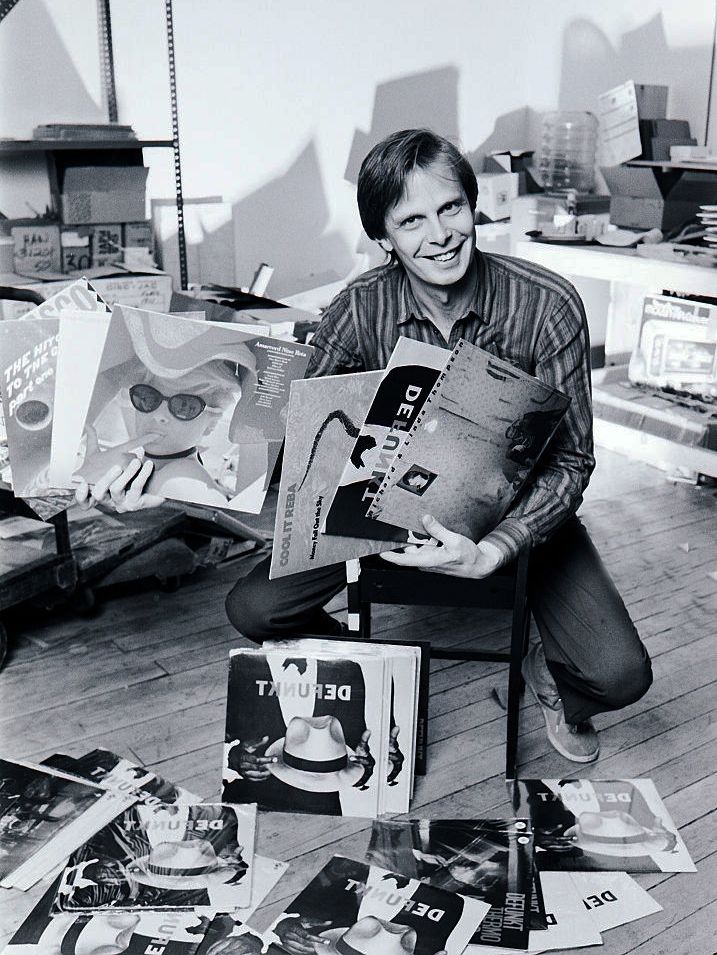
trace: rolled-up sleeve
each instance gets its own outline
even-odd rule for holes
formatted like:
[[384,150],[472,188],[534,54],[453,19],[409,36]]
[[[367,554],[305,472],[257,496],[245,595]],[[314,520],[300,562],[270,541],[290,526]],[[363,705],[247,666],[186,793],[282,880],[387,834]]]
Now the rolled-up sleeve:
[[314,348],[305,377],[316,377],[364,370],[358,344],[350,289],[345,289],[333,300],[324,312],[318,328],[310,340],[310,345]]
[[583,306],[577,292],[562,303],[544,322],[540,332],[536,354],[535,376],[572,398],[570,406],[523,491],[500,524],[483,539],[499,547],[506,563],[514,558],[522,546],[542,544],[569,517],[577,511],[594,467],[589,335]]

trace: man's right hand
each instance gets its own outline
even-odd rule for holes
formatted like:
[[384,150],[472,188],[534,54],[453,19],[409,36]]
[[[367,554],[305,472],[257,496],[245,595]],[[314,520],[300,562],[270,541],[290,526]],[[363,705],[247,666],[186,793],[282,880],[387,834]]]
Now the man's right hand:
[[329,946],[329,940],[321,937],[318,933],[331,925],[331,920],[314,922],[304,917],[298,918],[288,918],[279,923],[274,930],[275,934],[279,937],[281,946],[292,955],[316,955],[316,946]]

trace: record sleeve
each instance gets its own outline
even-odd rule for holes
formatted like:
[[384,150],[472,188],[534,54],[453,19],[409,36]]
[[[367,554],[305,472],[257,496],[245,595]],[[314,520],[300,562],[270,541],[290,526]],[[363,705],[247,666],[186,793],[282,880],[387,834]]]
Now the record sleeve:
[[269,954],[278,955],[297,951],[297,945],[313,946],[316,952],[326,955],[351,955],[355,952],[388,955],[460,955],[490,907],[484,902],[440,889],[380,868],[335,855],[288,906],[265,934]]
[[42,761],[42,765],[46,765],[94,783],[104,789],[113,792],[119,792],[133,797],[138,802],[150,805],[170,804],[181,802],[199,802],[201,798],[181,787],[168,781],[149,770],[108,750],[97,748],[79,757],[74,757],[63,754],[55,754]]
[[263,948],[263,938],[255,932],[234,914],[224,914],[216,916],[211,922],[202,941],[196,951],[195,955],[260,955]]
[[138,805],[131,807],[72,854],[62,875],[54,906],[56,912],[86,912],[110,908],[122,910],[209,907],[218,912],[226,912],[250,904],[254,862],[256,806],[226,806],[218,804],[178,804],[156,806]]
[[149,952],[159,952],[163,955],[194,955],[209,926],[209,917],[194,912],[168,911],[127,912],[112,910],[92,915],[63,914],[54,916],[51,911],[59,880],[58,878],[48,889],[13,936],[1,955],[103,955],[123,953],[127,955],[145,955]]
[[328,535],[340,535],[386,541],[405,542],[410,538],[404,529],[372,521],[366,515],[390,464],[401,447],[451,354],[449,350],[405,337],[400,337],[387,364],[350,453],[346,459],[344,469],[326,517],[324,531]]
[[326,511],[333,498],[343,466],[351,454],[358,463],[359,459],[351,450],[381,376],[381,371],[306,379],[292,383],[274,533],[274,540],[270,569],[270,579],[342,562],[351,558],[380,552],[386,546],[373,540],[359,540],[355,537],[327,536],[320,533]]
[[441,820],[416,819],[406,822],[374,820],[367,858],[369,862],[443,889],[481,900],[491,906],[471,941],[473,945],[526,949],[531,925],[531,907],[533,876],[533,838],[529,823],[524,819],[502,820]]
[[155,465],[145,488],[146,492],[181,501],[255,513],[260,511],[284,436],[290,381],[303,377],[312,348],[262,336],[230,323],[214,323],[115,304],[92,389],[80,451],[81,463],[72,480],[84,479],[91,486],[113,466],[125,466],[136,456],[144,457]]
[[279,641],[264,641],[264,649],[282,649],[297,653],[318,651],[338,655],[383,655],[390,667],[390,712],[388,724],[387,750],[388,760],[382,781],[382,791],[379,801],[380,812],[399,813],[407,812],[413,792],[419,694],[419,671],[421,652],[417,646],[389,642],[337,640],[306,637],[298,637],[291,640]]
[[451,530],[478,541],[497,525],[529,477],[532,469],[555,431],[570,403],[570,398],[487,351],[460,340],[388,470],[368,512],[371,517],[415,531],[423,530],[422,515],[431,514]]
[[607,780],[567,779],[526,779],[508,782],[516,814],[530,816],[535,835],[536,863],[541,872],[552,870],[651,872],[695,872],[695,866],[652,780],[646,778]]
[[232,803],[257,802],[260,809],[374,817],[379,813],[380,769],[388,761],[386,743],[391,674],[383,658],[343,658],[328,654],[287,651],[234,650],[230,652],[225,747],[223,767],[223,802]]
[[75,848],[128,805],[132,799],[106,793],[99,787],[70,777],[53,769],[0,759],[0,885],[25,890],[61,863]]

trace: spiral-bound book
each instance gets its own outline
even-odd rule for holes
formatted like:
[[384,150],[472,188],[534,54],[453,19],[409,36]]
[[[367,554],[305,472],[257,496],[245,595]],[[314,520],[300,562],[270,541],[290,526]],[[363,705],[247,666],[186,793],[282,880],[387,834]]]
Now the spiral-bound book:
[[418,532],[422,531],[422,516],[429,513],[451,529],[477,541],[496,526],[529,477],[531,470],[556,430],[569,405],[570,398],[518,368],[463,339],[457,345],[390,466],[368,512],[372,518]]

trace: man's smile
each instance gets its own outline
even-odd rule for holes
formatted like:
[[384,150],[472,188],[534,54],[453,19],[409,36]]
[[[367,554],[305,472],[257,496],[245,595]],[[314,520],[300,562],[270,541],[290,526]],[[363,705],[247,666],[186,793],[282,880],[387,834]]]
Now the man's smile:
[[432,261],[443,262],[447,262],[452,260],[457,256],[460,251],[461,245],[451,250],[434,255],[424,255],[423,258],[426,258]]

